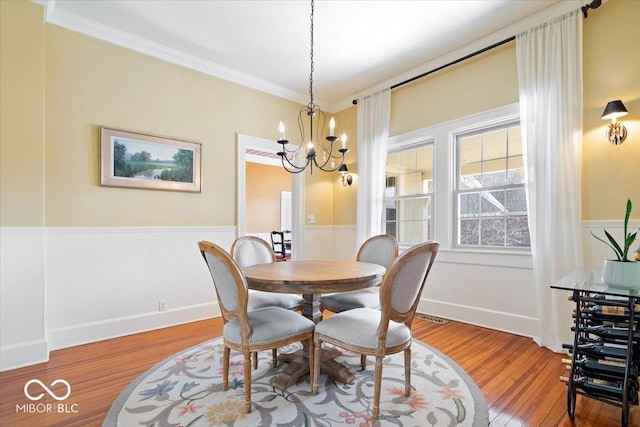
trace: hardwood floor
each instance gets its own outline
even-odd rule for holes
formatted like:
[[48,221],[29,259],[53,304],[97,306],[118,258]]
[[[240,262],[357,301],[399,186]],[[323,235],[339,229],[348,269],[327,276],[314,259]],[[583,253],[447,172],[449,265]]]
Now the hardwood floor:
[[[0,373],[0,426],[24,427],[57,426],[100,426],[113,401],[128,384],[155,364],[180,351],[222,334],[222,319],[208,320],[65,349],[52,352],[48,363],[41,364]],[[483,393],[489,407],[491,426],[537,426],[620,427],[621,408],[578,396],[575,420],[571,421],[566,414],[566,387],[557,378],[567,373],[560,360],[562,356],[537,346],[531,339],[456,322],[440,324],[416,318],[413,325],[414,337],[427,343],[455,361],[472,377]],[[47,385],[57,379],[64,379],[70,383],[72,391],[65,403],[61,413],[32,413],[17,412],[17,406],[29,403],[24,394],[25,383],[31,379],[38,379]],[[637,407],[631,407],[629,426],[640,426],[640,415]],[[44,402],[59,404],[49,397]]]

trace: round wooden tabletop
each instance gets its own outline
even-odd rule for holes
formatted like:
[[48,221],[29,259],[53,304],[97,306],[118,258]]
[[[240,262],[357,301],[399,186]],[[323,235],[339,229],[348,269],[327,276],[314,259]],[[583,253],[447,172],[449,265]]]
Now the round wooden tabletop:
[[382,265],[356,261],[287,261],[281,262],[253,265],[242,269],[250,289],[273,292],[307,294],[317,294],[350,291],[375,286],[379,284],[386,270]]

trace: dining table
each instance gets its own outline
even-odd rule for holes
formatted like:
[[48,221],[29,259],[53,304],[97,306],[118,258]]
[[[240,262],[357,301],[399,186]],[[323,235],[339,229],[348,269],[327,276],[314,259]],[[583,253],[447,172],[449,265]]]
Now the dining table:
[[[301,294],[305,301],[301,314],[317,323],[322,320],[321,295],[327,293],[344,292],[362,289],[379,285],[386,270],[382,265],[358,261],[328,260],[295,260],[291,261],[267,263],[244,267],[242,270],[250,289],[269,292]],[[274,383],[284,389],[296,384],[300,378],[309,373],[309,350],[304,342],[303,347],[299,352],[279,355],[278,362],[288,362],[288,366],[279,374]],[[349,383],[355,378],[348,368],[334,359],[342,353],[334,348],[322,349],[321,371],[330,375],[334,380],[344,383]]]

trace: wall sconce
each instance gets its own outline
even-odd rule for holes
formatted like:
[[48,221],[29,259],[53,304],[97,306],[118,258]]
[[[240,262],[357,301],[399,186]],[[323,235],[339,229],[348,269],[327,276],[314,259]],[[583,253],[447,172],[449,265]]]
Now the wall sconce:
[[611,124],[609,124],[606,131],[606,135],[611,145],[616,146],[622,143],[625,139],[627,135],[627,130],[623,125],[617,122],[617,118],[628,114],[627,110],[621,100],[615,100],[608,103],[601,117],[603,120],[607,120],[611,119]]
[[339,167],[338,171],[341,173],[341,178],[343,186],[351,186],[353,181],[353,178],[351,174],[347,174],[345,177],[345,175],[348,171],[347,165],[343,164]]

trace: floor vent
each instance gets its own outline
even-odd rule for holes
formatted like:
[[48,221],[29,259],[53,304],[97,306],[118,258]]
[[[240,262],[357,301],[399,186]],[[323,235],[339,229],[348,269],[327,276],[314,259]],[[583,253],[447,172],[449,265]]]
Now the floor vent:
[[444,324],[448,322],[447,320],[433,316],[424,314],[418,314],[418,316],[417,316],[419,319],[429,321],[438,324]]

